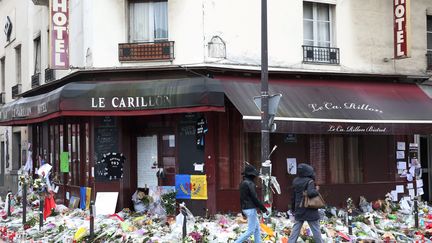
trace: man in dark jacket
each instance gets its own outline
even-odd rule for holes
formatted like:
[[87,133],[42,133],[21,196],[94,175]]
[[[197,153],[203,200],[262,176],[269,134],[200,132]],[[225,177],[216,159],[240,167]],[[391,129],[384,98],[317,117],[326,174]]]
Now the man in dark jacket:
[[289,242],[296,242],[300,233],[304,221],[307,221],[312,232],[314,237],[315,242],[319,243],[323,242],[321,236],[319,220],[319,216],[318,209],[306,208],[300,206],[303,196],[303,191],[307,190],[307,195],[310,197],[314,197],[318,195],[318,192],[315,186],[314,179],[315,181],[315,175],[314,171],[312,167],[306,164],[300,163],[297,169],[298,175],[293,181],[292,206],[291,208],[294,213],[295,219],[296,221],[293,227],[291,234],[289,238]]
[[261,211],[266,212],[268,211],[263,204],[258,198],[255,188],[255,184],[254,180],[259,174],[257,170],[250,164],[246,163],[245,168],[243,174],[244,175],[243,180],[240,185],[240,201],[241,207],[243,214],[247,216],[248,222],[248,230],[239,237],[234,243],[240,243],[247,240],[254,233],[254,243],[261,243],[260,226],[256,209],[257,208],[261,209]]

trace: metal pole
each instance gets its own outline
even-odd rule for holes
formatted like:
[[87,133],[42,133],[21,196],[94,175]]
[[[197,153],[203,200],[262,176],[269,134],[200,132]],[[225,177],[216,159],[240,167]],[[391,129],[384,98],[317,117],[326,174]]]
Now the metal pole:
[[95,214],[94,207],[94,201],[91,201],[90,204],[90,241],[93,240],[94,236],[94,212]]
[[39,215],[39,229],[40,231],[43,225],[43,219],[44,221],[43,217],[44,201],[43,197],[44,196],[40,195],[40,200]]
[[[268,49],[267,26],[267,0],[262,0],[261,3],[261,119],[261,163],[265,162],[268,158],[269,150],[269,120],[268,83]],[[268,182],[263,184],[263,190],[264,204],[268,205],[271,210],[271,194]],[[266,171],[264,175],[265,179],[270,177],[270,171]],[[265,218],[265,223],[269,223],[269,218]]]
[[26,216],[27,200],[27,183],[23,183],[23,190],[22,197],[23,213],[23,217],[22,219],[23,227],[26,223]]

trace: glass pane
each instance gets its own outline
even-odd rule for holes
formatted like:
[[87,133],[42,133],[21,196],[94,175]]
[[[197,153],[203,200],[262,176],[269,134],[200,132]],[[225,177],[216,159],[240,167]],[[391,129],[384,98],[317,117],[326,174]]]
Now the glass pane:
[[313,22],[308,20],[304,20],[303,23],[304,23],[303,27],[304,26],[304,38],[305,42],[307,40],[313,40]]
[[167,2],[155,2],[153,6],[154,12],[154,23],[155,35],[155,39],[167,39],[168,37],[168,27],[167,6]]
[[427,33],[427,49],[432,50],[432,33]]
[[330,42],[330,23],[326,22],[320,22],[319,21],[318,26],[317,35],[318,33],[317,40],[320,42]]
[[150,4],[148,3],[138,2],[136,3],[131,3],[130,6],[130,31],[131,41],[148,41],[150,38],[150,32],[151,34],[149,18]]
[[310,2],[303,2],[303,18],[306,19],[313,19],[313,4]]
[[329,5],[325,4],[317,4],[317,20],[321,20],[328,21],[330,20],[329,13]]
[[427,16],[427,31],[432,31],[432,16]]
[[343,139],[342,137],[330,137],[329,140],[329,159],[330,179],[330,183],[336,184],[340,183],[344,183],[344,166]]

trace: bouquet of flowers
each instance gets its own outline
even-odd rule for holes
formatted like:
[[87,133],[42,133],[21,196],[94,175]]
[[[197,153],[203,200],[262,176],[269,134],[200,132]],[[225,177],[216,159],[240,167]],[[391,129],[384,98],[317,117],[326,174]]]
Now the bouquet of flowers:
[[153,203],[154,200],[153,199],[151,196],[147,195],[142,191],[138,191],[136,197],[137,195],[137,199],[142,202],[145,206],[147,206],[152,203]]
[[40,178],[36,179],[35,179],[33,183],[33,190],[39,193],[40,193],[44,192],[46,185],[44,181]]

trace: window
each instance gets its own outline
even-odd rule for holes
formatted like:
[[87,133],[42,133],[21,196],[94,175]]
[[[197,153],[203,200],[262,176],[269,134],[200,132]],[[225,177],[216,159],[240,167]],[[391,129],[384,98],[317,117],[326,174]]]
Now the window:
[[0,59],[0,64],[1,80],[1,92],[5,92],[5,76],[6,78],[5,71],[5,57],[4,57]]
[[329,175],[330,177],[328,181],[333,184],[348,183],[360,183],[362,182],[360,158],[359,155],[359,136],[329,136]]
[[313,46],[328,47],[332,46],[332,20],[331,7],[329,4],[325,4],[309,2],[303,2],[303,20],[304,27],[304,45]]
[[16,82],[17,84],[21,84],[21,45],[17,45],[19,46],[15,47],[16,67]]
[[41,72],[41,40],[40,36],[34,39],[34,74],[42,73]]
[[151,42],[163,40],[168,40],[168,18],[167,13],[168,5],[166,0],[164,1],[130,1],[129,6],[129,16],[130,20],[129,25],[129,34],[131,42]]
[[427,16],[427,53],[427,68],[428,70],[432,70],[432,16]]

